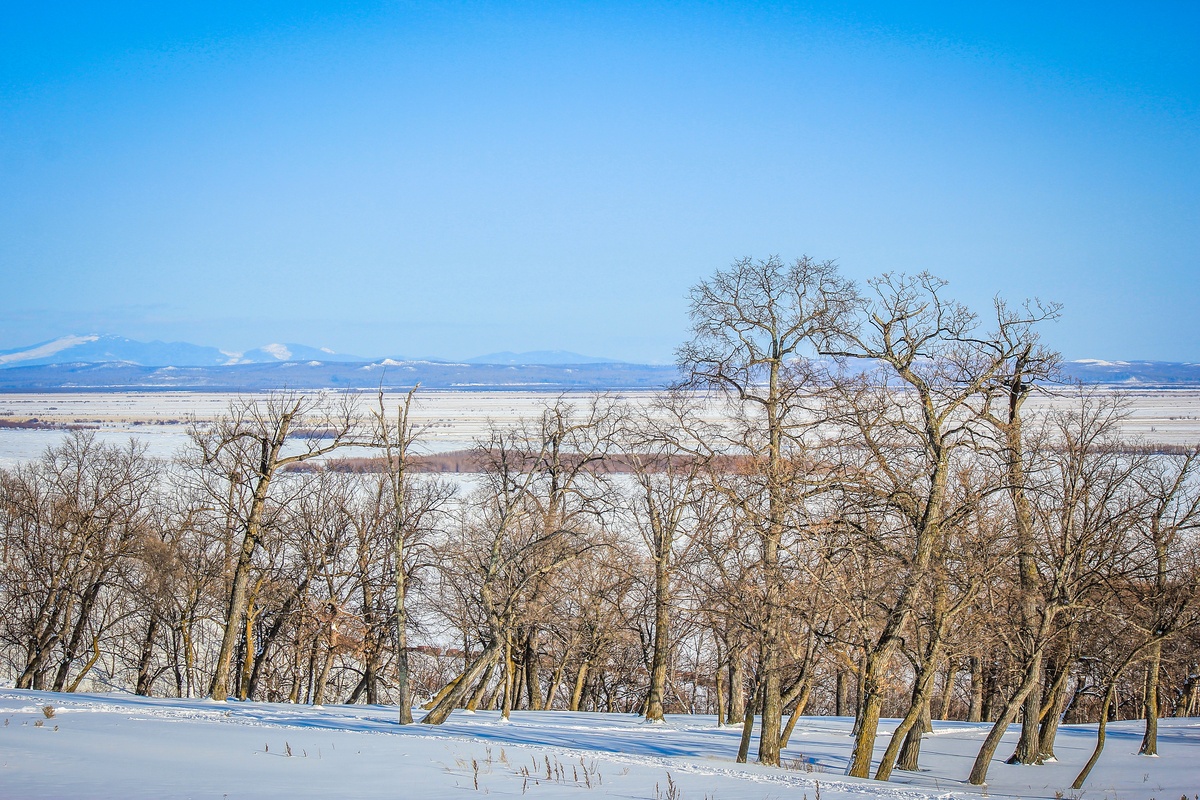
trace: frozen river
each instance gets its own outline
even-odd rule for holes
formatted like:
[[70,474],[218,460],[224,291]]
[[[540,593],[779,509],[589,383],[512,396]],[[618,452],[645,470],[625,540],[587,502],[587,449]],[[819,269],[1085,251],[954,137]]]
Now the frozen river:
[[[0,420],[19,421],[36,420],[57,425],[83,425],[95,428],[101,440],[124,444],[132,436],[144,441],[153,455],[168,458],[187,442],[188,420],[213,420],[228,409],[231,402],[257,396],[214,393],[164,392],[160,393],[90,393],[0,394]],[[426,451],[448,451],[468,448],[486,434],[489,424],[508,424],[537,414],[546,403],[555,401],[556,394],[532,392],[428,392],[418,393],[412,418],[424,428],[423,441]],[[1200,443],[1200,389],[1126,391],[1131,413],[1124,427],[1125,433],[1151,442],[1184,445]],[[62,430],[0,428],[0,466],[9,467],[37,456],[67,434]],[[1037,398],[1031,401],[1034,408],[1066,403],[1070,400]],[[649,403],[651,393],[628,393],[623,398],[634,403]],[[365,395],[361,403],[365,414],[376,404],[374,395]],[[385,400],[390,410],[403,400],[403,395],[388,395]],[[580,404],[588,401],[588,395],[569,395]],[[720,407],[714,404],[710,414],[720,416]]]
[[[266,395],[176,392],[155,393],[90,393],[0,394],[0,420],[24,421],[33,419],[56,425],[82,425],[95,428],[101,440],[123,444],[132,436],[144,441],[152,455],[168,458],[187,442],[189,420],[213,420],[228,410],[231,403]],[[417,394],[412,415],[414,423],[422,428],[422,448],[429,453],[468,449],[486,434],[491,424],[506,425],[539,414],[544,405],[555,401],[559,395],[533,392],[428,392]],[[0,467],[34,458],[68,434],[62,430],[0,428]],[[378,406],[375,395],[363,395],[360,409],[365,416]],[[391,415],[404,399],[403,394],[385,395],[385,403]],[[651,394],[627,394],[622,397],[633,402],[647,402]],[[579,404],[587,403],[591,395],[568,395]],[[349,450],[340,450],[339,456],[354,455]]]

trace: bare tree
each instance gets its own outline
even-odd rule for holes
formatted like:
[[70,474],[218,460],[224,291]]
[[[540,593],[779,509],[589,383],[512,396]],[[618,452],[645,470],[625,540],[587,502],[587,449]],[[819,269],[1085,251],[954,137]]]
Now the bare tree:
[[85,651],[96,655],[105,623],[96,613],[116,583],[124,563],[133,558],[149,522],[148,514],[160,467],[145,456],[144,448],[131,442],[125,449],[103,444],[90,432],[74,431],[59,446],[49,448],[39,460],[0,475],[0,521],[3,525],[6,593],[2,628],[4,638],[25,651],[16,667],[18,688],[73,690],[94,660],[72,681],[71,671]]
[[[1027,442],[1024,450],[1032,456],[1025,472],[1038,475],[1033,482],[1039,489],[1028,497],[1038,544],[1036,555],[1043,603],[1039,604],[1036,639],[1049,644],[1055,634],[1071,629],[1062,623],[1064,615],[1090,607],[1089,594],[1104,581],[1113,560],[1118,557],[1120,532],[1137,520],[1138,506],[1129,493],[1139,459],[1125,455],[1116,438],[1117,427],[1125,412],[1121,398],[1082,392],[1075,407],[1050,415],[1043,428],[1030,434],[1036,445]],[[1036,651],[1029,643],[1014,642],[1009,649],[1023,661],[1020,678],[980,748],[968,780],[976,786],[985,783],[989,764],[1001,739],[1027,697],[1040,682],[1040,670],[1031,669],[1026,655]],[[1048,753],[1053,745],[1039,736],[1039,749]],[[1025,634],[1022,625],[1014,628],[1018,635]]]
[[696,416],[695,404],[685,393],[677,392],[660,397],[644,414],[626,417],[632,425],[624,431],[622,440],[636,488],[629,502],[634,524],[647,548],[653,570],[653,638],[649,668],[650,679],[643,715],[648,722],[663,722],[668,663],[672,646],[672,600],[680,561],[686,560],[711,512],[704,501],[705,461],[691,444],[706,435],[705,426]]
[[[1190,534],[1200,526],[1200,485],[1196,477],[1200,469],[1200,446],[1181,456],[1160,455],[1150,458],[1136,478],[1148,501],[1145,517],[1138,529],[1141,540],[1137,555],[1142,563],[1132,587],[1141,590],[1140,604],[1152,620],[1147,627],[1166,636],[1170,630],[1179,626],[1180,605],[1192,602],[1197,579],[1195,562],[1196,546]],[[1157,756],[1157,726],[1159,714],[1159,679],[1162,657],[1162,640],[1153,640],[1147,646],[1143,712],[1146,722],[1139,754]]]
[[997,331],[980,331],[977,318],[966,307],[943,296],[945,281],[924,273],[914,276],[887,274],[870,282],[875,294],[859,328],[843,328],[839,341],[827,350],[830,355],[873,362],[881,366],[876,376],[864,379],[867,390],[842,391],[838,401],[842,423],[863,445],[869,469],[862,471],[871,489],[908,533],[898,591],[887,610],[887,621],[864,658],[859,723],[847,775],[867,777],[882,704],[881,680],[901,641],[943,535],[943,527],[963,510],[948,502],[947,483],[953,473],[955,452],[973,446],[978,425],[970,405],[1001,375],[1015,355],[1027,349],[1033,326],[1054,311],[1032,307],[1025,315],[997,314]]
[[436,517],[453,495],[455,487],[443,482],[415,479],[410,468],[413,447],[418,442],[421,431],[412,421],[412,402],[418,387],[413,387],[397,407],[394,419],[388,417],[383,392],[378,394],[378,407],[374,412],[375,423],[374,444],[384,453],[387,494],[387,515],[390,525],[395,572],[394,587],[394,622],[396,629],[397,696],[400,724],[412,724],[407,631],[408,621],[406,600],[412,550],[429,534]]
[[824,343],[832,332],[846,326],[858,300],[854,285],[840,276],[833,261],[818,262],[805,256],[787,265],[774,255],[766,260],[742,259],[691,289],[692,340],[679,349],[677,359],[688,387],[717,390],[739,406],[753,408],[754,436],[742,437],[763,473],[765,501],[754,528],[761,539],[761,569],[764,594],[759,639],[763,710],[758,759],[762,763],[778,767],[782,718],[780,662],[781,641],[780,600],[783,590],[779,560],[787,513],[785,456],[788,428],[809,388],[801,358]]
[[507,430],[493,429],[491,439],[478,449],[484,464],[484,485],[475,495],[471,518],[464,520],[447,568],[457,568],[459,577],[470,584],[482,610],[486,631],[485,647],[435,701],[421,723],[440,725],[497,662],[504,661],[505,715],[510,710],[514,684],[513,641],[527,609],[538,606],[545,578],[596,545],[596,521],[612,504],[610,487],[596,468],[612,448],[616,418],[612,400],[598,396],[579,413],[574,405],[561,398],[544,410],[540,418]]
[[280,469],[326,455],[343,446],[359,442],[354,397],[347,395],[314,399],[292,392],[279,392],[258,400],[241,399],[231,404],[228,414],[210,425],[193,424],[190,433],[199,468],[228,483],[230,494],[243,490],[248,496],[244,514],[236,523],[238,534],[235,562],[222,639],[209,691],[212,700],[224,701],[230,692],[230,666],[246,615],[251,564],[263,533],[263,518],[269,504],[272,483]]

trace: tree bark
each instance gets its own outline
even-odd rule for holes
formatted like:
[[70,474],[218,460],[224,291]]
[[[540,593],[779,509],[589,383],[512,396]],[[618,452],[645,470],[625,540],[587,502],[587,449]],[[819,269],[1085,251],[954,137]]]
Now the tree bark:
[[1159,711],[1159,675],[1161,659],[1161,643],[1156,643],[1149,649],[1146,670],[1144,710],[1145,722],[1145,730],[1142,742],[1139,750],[1139,754],[1150,756],[1157,755],[1157,734]]
[[153,655],[153,647],[159,624],[158,615],[152,614],[143,643],[140,656],[137,676],[135,694],[142,696],[150,696],[152,678],[150,674],[150,667]]
[[478,658],[467,667],[462,674],[444,689],[444,693],[432,705],[427,713],[421,721],[422,724],[442,724],[449,716],[452,711],[475,685],[484,671],[500,657],[503,649],[498,640],[493,640],[487,645]]
[[664,538],[666,534],[656,512],[653,521],[654,534],[658,551],[654,559],[655,583],[655,626],[650,673],[650,682],[644,718],[650,722],[662,722],[664,718],[664,697],[666,689],[667,663],[670,646],[669,635],[670,620],[669,615],[670,606],[669,541],[664,551]]
[[1033,688],[1032,678],[1037,677],[1026,671],[1024,681],[1012,698],[1008,702],[986,737],[974,762],[968,781],[973,785],[982,785],[986,783],[986,778],[990,763],[1002,738],[1028,694]]
[[1096,745],[1088,761],[1076,777],[1071,788],[1077,790],[1082,789],[1083,784],[1100,757],[1105,744],[1106,736],[1106,729],[1109,713],[1116,688],[1116,676],[1114,676],[1107,688],[1100,710]]
[[971,683],[971,695],[967,721],[977,723],[983,721],[984,681],[981,655],[976,654],[970,657]]

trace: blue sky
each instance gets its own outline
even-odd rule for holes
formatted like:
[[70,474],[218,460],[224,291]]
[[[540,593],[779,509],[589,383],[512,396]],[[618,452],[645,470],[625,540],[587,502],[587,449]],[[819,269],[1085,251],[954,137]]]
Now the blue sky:
[[893,3],[258,3],[8,3],[0,27],[0,271],[5,299],[0,350],[71,333],[100,332],[245,349],[273,341],[295,341],[357,354],[462,357],[498,350],[565,349],[632,360],[667,362],[687,333],[687,287],[741,255],[835,258],[850,277],[926,269],[949,280],[953,295],[984,311],[997,293],[1013,301],[1034,296],[1064,302],[1065,314],[1045,335],[1065,356],[1200,360],[1194,309],[1200,292],[1200,10],[1195,3]]

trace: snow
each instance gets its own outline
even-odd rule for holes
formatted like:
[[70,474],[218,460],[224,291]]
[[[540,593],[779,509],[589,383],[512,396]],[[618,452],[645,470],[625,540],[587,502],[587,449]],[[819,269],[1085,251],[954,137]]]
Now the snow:
[[1070,363],[1091,365],[1094,366],[1129,366],[1131,362],[1125,361],[1114,361],[1098,359],[1077,359]]
[[260,349],[279,360],[284,361],[290,359],[292,355],[291,351],[283,344],[273,343],[262,346]]
[[68,335],[33,348],[0,356],[0,365],[47,357],[62,351],[80,345],[96,341],[101,337],[94,335]]
[[[0,797],[231,797],[428,797],[486,795],[540,798],[667,798],[673,784],[676,798],[824,798],[828,800],[1011,797],[1153,798],[1169,800],[1200,791],[1200,719],[1165,719],[1160,726],[1160,759],[1136,756],[1142,725],[1136,721],[1111,723],[1107,748],[1082,793],[1067,788],[1094,745],[1095,726],[1064,726],[1057,742],[1058,762],[1038,767],[1007,766],[1000,760],[1011,751],[1018,730],[1013,727],[993,762],[986,791],[963,782],[987,725],[939,721],[923,745],[921,773],[898,772],[891,783],[849,779],[842,774],[849,756],[851,719],[818,717],[802,719],[784,755],[786,770],[734,763],[739,731],[736,727],[716,728],[714,717],[669,716],[664,725],[647,725],[630,715],[559,712],[513,712],[511,724],[501,724],[497,712],[455,713],[444,726],[397,726],[394,706],[313,706],[140,698],[126,694],[71,695],[4,689],[0,695]],[[45,717],[43,706],[53,706],[53,717]],[[881,733],[887,733],[895,721],[885,721]]]

